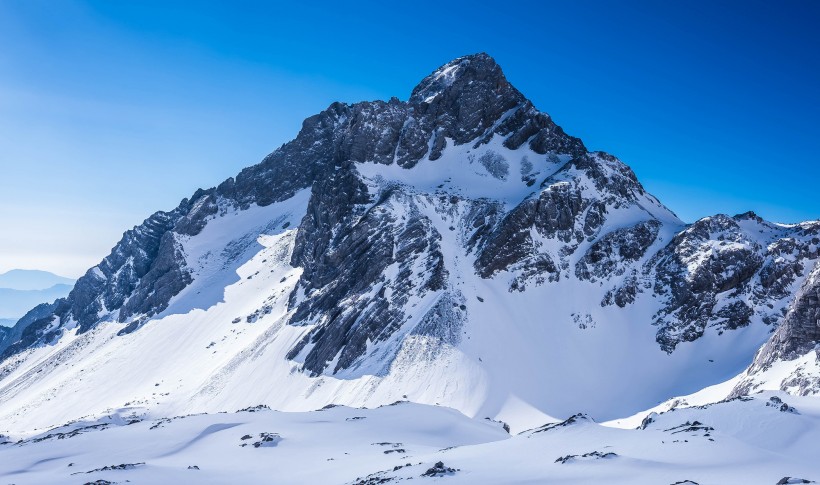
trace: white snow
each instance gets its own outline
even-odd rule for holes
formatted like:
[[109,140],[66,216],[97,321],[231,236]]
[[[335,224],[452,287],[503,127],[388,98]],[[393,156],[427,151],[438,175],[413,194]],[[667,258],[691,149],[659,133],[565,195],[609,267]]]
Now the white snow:
[[[582,417],[568,425],[548,426],[509,436],[497,422],[469,418],[448,408],[405,403],[368,410],[340,407],[314,412],[286,413],[267,410],[186,416],[171,419],[145,420],[126,408],[115,414],[50,430],[22,442],[0,445],[0,478],[19,484],[83,483],[102,479],[118,483],[221,483],[339,484],[362,483],[367,478],[399,481],[411,479],[418,483],[511,484],[551,483],[664,484],[691,481],[697,483],[775,483],[785,476],[809,479],[820,479],[820,464],[816,459],[815,445],[820,436],[820,406],[815,399],[778,395],[797,411],[784,413],[766,403],[773,394],[765,394],[748,401],[734,401],[701,408],[686,408],[658,415],[643,429],[620,429],[603,426]],[[423,476],[440,461],[448,472],[435,476]]]
[[[523,172],[536,175],[539,181],[544,179],[556,172],[569,160],[568,156],[553,156],[537,154],[525,146],[513,151],[503,146],[504,138],[495,134],[489,142],[474,149],[472,143],[456,145],[451,138],[446,139],[447,147],[443,152],[441,157],[435,160],[424,159],[411,169],[406,169],[396,164],[387,165],[370,162],[357,164],[358,173],[378,184],[401,184],[416,192],[429,194],[440,193],[454,194],[475,199],[491,199],[505,202],[508,209],[518,204],[530,194],[538,190],[537,185],[529,187],[522,178],[522,163],[531,164],[533,168]],[[489,155],[501,157],[508,165],[508,176],[502,179],[493,176],[480,161],[481,157]]]

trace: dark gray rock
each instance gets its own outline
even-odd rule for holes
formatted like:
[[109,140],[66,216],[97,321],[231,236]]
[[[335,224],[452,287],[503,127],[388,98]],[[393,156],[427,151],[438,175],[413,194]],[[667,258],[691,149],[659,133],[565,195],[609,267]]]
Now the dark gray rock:
[[586,414],[582,413],[578,413],[571,416],[565,420],[560,422],[547,424],[534,429],[532,432],[533,434],[538,433],[551,431],[553,430],[570,426],[585,422],[592,422],[591,418],[589,418]]
[[40,343],[48,343],[54,341],[61,333],[59,326],[59,317],[55,315],[66,308],[66,299],[61,299],[53,304],[41,304],[30,311],[13,327],[4,344],[4,348],[0,356],[0,362],[21,351]]
[[[820,266],[817,266],[805,281],[787,311],[783,321],[766,344],[759,350],[747,372],[748,376],[733,389],[731,396],[742,396],[750,393],[754,387],[754,382],[748,378],[767,370],[776,362],[794,360],[816,349],[820,341]],[[810,394],[820,389],[820,380],[816,375],[803,373],[797,368],[797,372],[784,379],[780,384],[781,390],[788,390],[802,394]]]
[[440,477],[455,474],[458,470],[444,465],[440,460],[427,470],[420,476],[425,477]]
[[654,324],[659,326],[657,340],[663,349],[670,352],[682,341],[692,341],[702,336],[705,329],[715,318],[726,319],[718,325],[725,330],[747,325],[751,314],[743,302],[739,300],[719,313],[716,309],[718,294],[733,290],[740,293],[762,265],[764,248],[742,230],[736,221],[724,215],[719,215],[702,219],[674,237],[670,243],[654,257],[655,277],[655,293],[667,297],[667,304],[656,317]]
[[[646,194],[631,170],[615,158],[605,153],[596,152],[575,157],[554,174],[541,182],[541,190],[521,203],[505,215],[490,232],[484,232],[475,266],[480,277],[489,278],[502,271],[520,271],[512,284],[511,290],[523,291],[528,280],[537,284],[560,281],[562,270],[567,269],[568,258],[585,240],[594,240],[604,223],[609,211],[634,204],[638,196]],[[645,250],[652,241],[646,241],[654,230],[655,235],[660,224],[656,221],[635,229],[641,239],[634,248],[624,246],[625,257],[631,261],[637,259],[641,244],[646,244]],[[614,235],[607,241],[601,242],[584,261],[576,272],[583,279],[589,279],[587,266],[596,258],[603,257],[604,247],[619,236]],[[556,240],[564,244],[562,252],[556,256],[541,251],[538,244],[533,238],[533,229],[541,238]],[[584,189],[595,188],[593,196],[584,196]]]
[[557,458],[554,463],[565,464],[570,463],[574,461],[581,460],[588,460],[609,459],[618,457],[617,453],[611,452],[605,452],[594,451],[586,453],[579,455],[567,455]]
[[[531,149],[540,154],[553,153],[580,155],[587,152],[579,139],[567,135],[546,114],[538,112],[526,98],[507,81],[500,67],[490,56],[481,53],[457,59],[440,68],[420,82],[413,91],[408,102],[414,112],[412,125],[426,134],[434,134],[430,156],[431,160],[438,159],[444,147],[444,138],[451,138],[456,145],[475,141],[477,146],[490,140],[494,134],[506,137],[505,146],[514,149],[528,142]],[[409,159],[400,161],[401,166],[413,166],[418,160]],[[420,138],[430,140],[429,136]]]
[[51,303],[44,303],[36,306],[17,321],[13,327],[2,327],[0,334],[0,360],[4,359],[6,349],[14,344],[19,342],[18,347],[24,348],[32,344],[33,341],[21,341],[24,331],[33,323],[53,314],[61,300]]
[[765,366],[777,359],[792,360],[814,348],[820,340],[820,280],[817,270],[813,274],[800,289],[784,321],[764,348],[757,363]]
[[[301,229],[295,247],[292,263],[305,269],[291,298],[291,306],[295,309],[290,324],[319,323],[289,354],[288,358],[295,359],[305,349],[304,368],[315,374],[321,373],[338,353],[339,357],[333,372],[348,368],[365,353],[367,342],[383,342],[406,322],[405,306],[409,298],[443,290],[447,275],[439,244],[441,236],[426,217],[421,214],[411,197],[397,188],[369,197],[364,186],[349,172],[341,172],[324,183],[317,184]],[[409,209],[404,221],[396,219],[390,209],[394,204]],[[385,276],[387,266],[398,265],[396,278]],[[413,268],[424,268],[423,272],[415,273]],[[376,289],[377,298],[368,297]]]
[[620,229],[609,233],[592,244],[585,254],[576,264],[575,273],[578,279],[585,280],[607,279],[613,276],[620,276],[629,268],[628,264],[639,260],[645,255],[647,250],[656,240],[661,223],[653,219],[627,228]]
[[807,479],[797,478],[787,476],[782,478],[778,481],[776,485],[801,484],[814,483],[816,482]]

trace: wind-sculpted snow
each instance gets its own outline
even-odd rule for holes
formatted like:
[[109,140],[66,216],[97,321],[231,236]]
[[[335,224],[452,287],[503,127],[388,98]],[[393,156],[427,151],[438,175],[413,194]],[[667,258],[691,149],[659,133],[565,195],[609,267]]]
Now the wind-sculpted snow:
[[[817,343],[819,223],[771,224],[750,213],[731,217],[720,214],[686,225],[643,188],[631,168],[609,153],[589,152],[516,90],[489,56],[480,54],[454,60],[426,77],[407,99],[333,105],[305,121],[296,137],[253,166],[211,189],[199,190],[172,211],[156,213],[125,234],[104,260],[88,271],[68,297],[32,311],[0,339],[0,420],[9,430],[24,431],[136,404],[161,415],[230,410],[263,403],[276,409],[303,411],[333,404],[374,407],[403,399],[456,408],[468,415],[504,420],[515,431],[541,424],[550,417],[584,412],[594,419],[616,419],[723,382],[720,400],[732,393],[725,383],[736,375],[736,395],[771,388],[806,394],[817,392],[820,372],[812,361]],[[606,450],[567,450],[563,468],[606,454]]]
[[734,400],[703,407],[684,407],[651,416],[639,429],[620,429],[595,423],[579,414],[561,422],[550,422],[531,431],[508,434],[500,423],[480,418],[471,419],[449,409],[402,402],[376,409],[337,407],[303,413],[283,413],[265,409],[243,412],[175,416],[158,420],[134,408],[22,437],[0,437],[0,478],[22,484],[83,483],[133,483],[354,484],[429,483],[480,484],[557,484],[572,483],[647,484],[810,483],[820,477],[813,443],[820,439],[820,413],[814,400],[769,394],[753,399]]

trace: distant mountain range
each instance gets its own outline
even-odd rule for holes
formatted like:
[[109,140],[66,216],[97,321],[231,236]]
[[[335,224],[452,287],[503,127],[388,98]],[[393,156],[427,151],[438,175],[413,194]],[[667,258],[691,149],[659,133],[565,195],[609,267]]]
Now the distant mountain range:
[[37,305],[43,303],[49,303],[68,295],[74,284],[74,280],[45,271],[16,269],[0,274],[0,326],[11,326],[28,311]]
[[50,288],[56,285],[66,285],[73,286],[75,280],[46,271],[36,270],[14,269],[0,275],[0,288],[6,289],[23,290],[41,290]]

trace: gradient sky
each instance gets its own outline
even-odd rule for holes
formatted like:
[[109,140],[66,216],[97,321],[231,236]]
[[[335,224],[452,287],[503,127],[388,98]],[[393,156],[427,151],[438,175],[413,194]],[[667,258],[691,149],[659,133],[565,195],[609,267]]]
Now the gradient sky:
[[357,7],[338,2],[227,2],[2,0],[0,10],[0,272],[13,268],[38,268],[76,277],[105,256],[123,232],[157,210],[169,210],[199,187],[212,187],[296,135],[302,120],[333,102],[407,97],[415,84],[438,66],[458,56],[483,51],[495,57],[513,84],[569,133],[581,137],[590,149],[609,151],[629,164],[650,191],[687,222],[710,214],[755,211],[767,219],[786,222],[820,218],[820,129],[820,1],[640,2],[636,1],[444,2],[357,2]]

